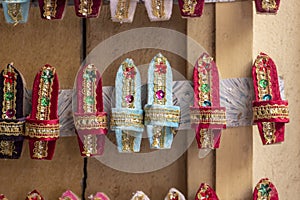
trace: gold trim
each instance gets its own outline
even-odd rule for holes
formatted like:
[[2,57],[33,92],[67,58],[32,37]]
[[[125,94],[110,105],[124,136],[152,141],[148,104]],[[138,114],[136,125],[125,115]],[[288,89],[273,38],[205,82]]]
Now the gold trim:
[[183,6],[182,11],[183,12],[186,14],[190,15],[194,15],[196,6],[197,4],[197,0],[183,0],[184,2]]
[[18,153],[15,150],[15,148],[14,141],[1,140],[0,143],[0,154],[8,156],[12,156],[14,153]]
[[22,10],[21,7],[21,3],[8,3],[7,6],[8,10],[8,14],[14,22],[14,26],[18,24],[19,22],[23,20]]
[[285,105],[277,105],[279,104],[272,105],[268,104],[264,106],[257,106],[253,107],[253,110],[254,120],[267,119],[274,119],[279,118],[284,119],[284,118],[288,119],[289,117],[289,110],[287,106]]
[[76,129],[80,130],[84,130],[99,129],[107,129],[107,116],[75,116],[75,125]]
[[115,11],[115,18],[122,22],[124,20],[122,19],[127,19],[129,16],[129,10],[130,4],[130,0],[118,0],[117,7]]
[[156,121],[174,122],[177,122],[177,124],[180,120],[180,110],[175,110],[164,108],[160,108],[146,107],[145,109],[144,107],[145,115],[145,122]]
[[111,118],[111,126],[112,128],[120,126],[129,126],[127,127],[134,126],[139,128],[143,128],[143,115],[141,114],[137,114],[122,112],[113,112]]
[[[3,88],[3,93],[2,112],[2,118],[5,119],[16,119],[16,96],[17,90],[16,88],[18,75],[14,69],[11,65],[8,65],[5,69],[4,67],[3,74],[4,78],[3,83],[4,87]],[[14,113],[13,117],[10,118],[6,113],[8,110],[12,110]],[[14,96],[10,99],[7,99],[6,94],[9,93],[13,95]],[[7,76],[9,77],[4,77]]]
[[[154,80],[153,82],[154,86],[153,101],[154,104],[165,105],[167,100],[166,99],[167,92],[166,87],[166,76],[168,68],[166,64],[167,64],[167,60],[165,57],[161,56],[162,57],[159,56],[155,57],[154,76]],[[157,96],[156,92],[160,91],[161,90],[164,94],[162,95],[164,95],[162,99],[159,99]],[[161,68],[166,68],[164,69],[159,69]]]
[[54,19],[56,16],[57,0],[44,0],[44,4],[43,8],[44,10],[43,17],[44,17],[49,20],[53,17]]
[[135,133],[134,131],[122,131],[122,152],[134,152],[134,147],[135,137],[131,135]]
[[151,3],[152,7],[152,12],[153,16],[157,17],[158,18],[163,18],[165,15],[165,9],[164,0],[153,0],[151,1],[152,5]]
[[221,124],[226,125],[226,112],[223,110],[192,110],[191,113],[191,124],[200,124],[198,123],[207,124]]
[[92,9],[93,4],[93,0],[80,0],[79,10],[78,12],[85,16],[87,16],[91,14],[93,10]]
[[44,158],[48,156],[48,141],[36,141],[34,142],[33,157],[39,159],[40,159]]
[[60,130],[59,129],[59,124],[40,124],[30,123],[26,123],[25,126],[25,136],[28,136],[32,138],[58,138]]
[[11,122],[1,121],[0,124],[0,135],[11,136],[20,136],[24,134],[24,121],[22,122]]
[[[82,82],[83,89],[82,87],[83,95],[83,109],[85,113],[93,113],[97,112],[96,104],[97,104],[96,96],[97,96],[96,92],[96,88],[97,72],[97,68],[92,64],[90,64],[84,69],[83,74],[83,84]],[[93,102],[88,103],[87,100],[87,98],[91,98],[89,100]]]
[[[270,187],[270,181],[268,180],[262,180],[262,182],[261,182],[256,186],[257,192],[257,200],[269,200],[271,199],[271,195],[269,193],[273,190]],[[264,193],[263,194],[260,190],[262,186],[263,184],[265,188],[263,189]],[[265,191],[265,189],[269,190],[266,188],[269,188],[271,190],[269,191]]]

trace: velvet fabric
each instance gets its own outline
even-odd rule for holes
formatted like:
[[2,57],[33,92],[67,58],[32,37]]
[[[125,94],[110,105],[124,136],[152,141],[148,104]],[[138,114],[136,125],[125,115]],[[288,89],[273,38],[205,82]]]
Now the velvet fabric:
[[186,12],[184,9],[184,1],[186,0],[178,0],[178,3],[179,7],[182,17],[187,18],[185,17],[190,17],[192,18],[197,17],[201,17],[202,15],[205,1],[203,0],[195,0],[197,1],[197,5],[196,3],[194,13]]
[[219,200],[218,196],[217,195],[213,189],[206,183],[201,183],[199,188],[196,194],[195,199],[196,200]]
[[[42,19],[46,19],[51,20],[61,19],[63,18],[66,5],[67,1],[65,0],[38,0],[41,16]],[[56,4],[56,6],[55,11],[53,7],[54,13],[52,10],[52,14],[47,18],[47,16],[45,16],[45,4],[47,1],[51,2],[55,2]]]
[[[268,85],[268,87],[272,87],[271,88],[272,94],[271,92],[272,99],[270,100],[261,100],[259,96],[259,80],[257,79],[257,75],[255,61],[252,67],[253,87],[254,85],[255,98],[253,102],[253,106],[264,106],[268,104],[273,105],[277,104],[280,105],[288,106],[288,102],[283,100],[282,99],[280,94],[278,76],[276,66],[274,62],[268,55],[264,53],[261,53],[257,56],[256,61],[263,59],[261,58],[266,58],[266,59],[262,61],[260,61],[264,63],[260,63],[262,67],[267,67],[270,71],[270,75],[269,75],[271,79]],[[288,118],[282,119],[278,118],[274,119],[270,118],[272,119],[264,119],[255,121],[257,124],[262,142],[265,146],[265,144],[270,144],[279,143],[284,141],[285,123],[289,122]],[[263,122],[274,122],[275,124],[275,130],[274,134],[275,136],[275,140],[271,142],[267,142],[267,139],[265,138],[263,126]]]
[[[42,97],[39,93],[40,88],[39,88],[44,67],[48,67],[53,68],[47,63],[37,74],[34,81],[33,85],[32,94],[32,108],[30,116],[26,120],[26,126],[31,126],[29,125],[36,124],[48,128],[48,126],[59,125],[58,114],[58,103],[59,83],[57,73],[53,73],[52,88],[48,91],[51,92],[50,105],[50,113],[48,113],[48,120],[42,119],[37,115],[40,100]],[[25,135],[28,137],[29,143],[30,155],[32,159],[47,160],[52,160],[55,150],[56,141],[59,137],[49,135],[47,136],[37,137],[33,134],[27,131],[27,127]],[[34,156],[35,147],[35,143],[40,141],[47,142],[47,156],[42,158],[38,158]]]
[[266,199],[271,200],[279,200],[279,198],[277,190],[274,184],[267,178],[264,178],[259,181],[254,189],[253,196],[253,200],[262,200]]

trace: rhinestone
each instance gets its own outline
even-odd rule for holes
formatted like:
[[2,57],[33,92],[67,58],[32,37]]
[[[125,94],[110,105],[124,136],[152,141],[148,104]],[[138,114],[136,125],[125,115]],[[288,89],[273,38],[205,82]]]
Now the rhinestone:
[[156,95],[157,99],[162,100],[165,96],[165,94],[163,90],[158,90],[156,93]]
[[126,102],[128,103],[132,103],[134,100],[134,96],[132,95],[127,95],[125,98]]
[[209,92],[210,90],[210,88],[208,84],[202,84],[201,87],[201,91],[204,92]]
[[50,100],[50,99],[46,97],[42,97],[41,101],[41,105],[45,107],[48,106],[49,106]]
[[259,81],[259,86],[265,89],[268,85],[268,81],[264,79],[263,79]]
[[15,111],[12,109],[8,109],[6,112],[6,116],[9,118],[11,118],[15,115]]
[[85,99],[85,101],[86,103],[92,105],[90,104],[94,104],[94,100],[92,96],[87,96]]
[[209,101],[204,101],[202,105],[202,106],[206,107],[207,106],[211,106],[211,102]]
[[263,100],[266,101],[273,99],[271,98],[273,97],[269,94],[267,94],[263,96]]
[[15,95],[11,92],[6,92],[5,95],[5,99],[8,101],[12,100],[14,96]]

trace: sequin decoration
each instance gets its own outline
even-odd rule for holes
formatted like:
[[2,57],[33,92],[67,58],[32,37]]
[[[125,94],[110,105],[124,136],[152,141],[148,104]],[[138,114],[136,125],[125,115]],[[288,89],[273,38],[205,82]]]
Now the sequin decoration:
[[197,4],[197,0],[184,0],[183,9],[182,7],[182,12],[189,15],[194,15],[196,6]]
[[83,16],[87,16],[91,14],[92,12],[93,0],[80,0],[79,10],[79,14],[80,12]]
[[127,19],[128,17],[129,8],[130,4],[130,0],[118,0],[117,7],[115,11],[115,18],[119,20],[121,22],[124,20],[122,19]]
[[87,156],[91,156],[93,154],[97,154],[97,135],[87,134],[89,135],[84,135],[84,139],[83,144],[84,142],[84,152],[81,152]]
[[130,131],[122,131],[122,151],[125,152],[134,152],[134,144],[135,138]]
[[164,1],[165,0],[152,0],[152,12],[153,16],[157,17],[158,18],[163,18],[165,16]]
[[199,192],[198,191],[197,198],[200,200],[211,200],[212,195],[210,190],[209,189],[208,185],[206,184],[204,184],[204,185]]
[[24,19],[23,18],[21,7],[21,4],[19,3],[11,3],[7,4],[8,8],[8,14],[13,21],[14,21],[14,25],[18,25],[17,24]]
[[3,83],[3,90],[4,98],[2,104],[2,118],[5,119],[16,119],[15,115],[16,111],[16,94],[17,90],[16,88],[17,84],[16,79],[17,81],[17,73],[15,73],[14,69],[10,63],[3,71],[4,82]]
[[43,8],[44,10],[43,17],[44,17],[49,20],[52,18],[55,18],[56,14],[57,2],[57,0],[44,0],[44,4]]
[[[259,100],[263,100],[264,101],[272,99],[272,88],[270,72],[270,67],[268,64],[269,57],[266,55],[260,55],[260,57],[255,61],[256,73],[256,78],[259,85],[258,90],[258,94]],[[273,122],[262,122],[263,127],[264,137],[266,140],[266,144],[270,144],[275,142],[276,141],[275,128],[275,123]]]
[[96,73],[97,69],[94,65],[90,64],[84,69],[83,74],[83,83],[82,88],[84,102],[83,105],[83,109],[85,113],[94,113],[97,111],[96,106],[96,97],[97,77]]

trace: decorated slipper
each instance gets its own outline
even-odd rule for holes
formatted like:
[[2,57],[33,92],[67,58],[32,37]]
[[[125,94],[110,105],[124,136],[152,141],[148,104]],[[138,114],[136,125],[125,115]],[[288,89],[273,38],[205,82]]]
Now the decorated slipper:
[[47,64],[41,68],[40,72],[36,75],[33,86],[32,95],[32,108],[30,116],[26,119],[25,134],[29,140],[30,155],[32,159],[42,159],[51,160],[54,154],[56,141],[59,136],[59,121],[57,111],[58,113],[58,100],[59,84],[58,79],[55,68]]
[[9,159],[16,159],[20,157],[22,151],[24,131],[24,124],[25,120],[23,110],[23,97],[24,87],[22,75],[13,67],[13,64],[9,64],[6,68],[3,69],[0,76],[0,109],[1,113],[0,120],[0,158]]
[[197,61],[194,68],[194,73],[193,77],[194,83],[194,105],[191,109],[191,126],[195,129],[198,146],[199,149],[212,149],[219,148],[220,141],[221,135],[221,130],[226,128],[226,112],[225,107],[220,107],[219,82],[219,77],[218,70],[214,62],[212,57],[205,53],[203,53]]
[[198,17],[202,16],[204,5],[205,0],[178,0],[178,2],[180,10],[182,17]]
[[253,200],[279,200],[278,193],[274,185],[270,182],[268,178],[264,178],[259,181],[259,182],[256,186],[253,193]]
[[252,72],[255,95],[255,99],[253,102],[253,109],[254,123],[256,123],[258,127],[261,139],[264,145],[267,144],[272,144],[279,143],[284,141],[284,137],[285,123],[289,123],[289,117],[288,102],[281,99],[277,72],[275,64],[271,58],[267,55],[261,52],[256,59],[254,64],[252,68]]
[[143,111],[141,108],[141,81],[140,74],[137,68],[134,64],[132,59],[127,58],[121,65],[118,70],[116,77],[115,86],[115,93],[116,97],[115,104],[115,108],[112,108],[111,129],[115,131],[116,135],[117,143],[119,152],[139,152],[142,137],[142,133],[144,128],[143,121]]
[[172,69],[167,59],[159,52],[152,60],[149,66],[148,73],[148,98],[147,103],[144,108],[145,112],[145,124],[147,127],[147,132],[150,144],[150,148],[159,149],[170,149],[173,141],[174,128],[176,128],[179,126],[180,112],[180,107],[173,105],[172,82],[173,81],[172,74]]
[[72,191],[68,190],[67,191],[63,193],[61,197],[60,196],[59,200],[80,200],[80,199],[76,194],[75,195]]
[[280,2],[280,0],[255,0],[256,9],[258,13],[263,13],[276,14],[279,8]]
[[66,0],[38,0],[41,14],[41,18],[49,20],[62,19],[64,15],[64,11],[66,6]]
[[4,196],[6,195],[0,194],[0,200],[9,200]]
[[132,200],[150,200],[148,196],[143,192],[141,191],[137,191],[133,196],[131,199]]
[[168,193],[166,197],[165,196],[165,200],[184,200],[186,199],[182,193],[176,189],[175,188],[171,188]]
[[209,185],[205,183],[201,183],[200,187],[196,194],[195,199],[196,200],[219,200],[219,199],[215,192]]
[[97,193],[95,194],[97,195],[92,195],[88,198],[91,200],[110,200],[106,194],[99,192]]
[[93,18],[98,17],[100,10],[102,2],[102,0],[74,0],[75,11],[77,16],[79,17],[88,18]]
[[41,195],[37,190],[34,190],[28,194],[25,200],[44,200],[44,199]]
[[10,23],[16,25],[19,23],[26,23],[28,19],[28,15],[30,6],[30,0],[13,0],[15,1],[7,0],[3,0],[2,3],[5,19],[7,23]]
[[111,16],[113,22],[117,22],[124,23],[122,22],[128,23],[132,23],[134,16],[138,0],[110,0],[110,4]]
[[88,64],[79,70],[77,77],[76,87],[77,93],[77,109],[74,115],[74,121],[78,138],[81,154],[83,156],[93,156],[102,155],[104,151],[105,137],[107,130],[107,114],[103,110],[102,86],[102,82],[100,74],[96,67],[92,64]]
[[165,21],[170,19],[172,14],[173,2],[173,0],[145,0],[145,5],[150,21]]

